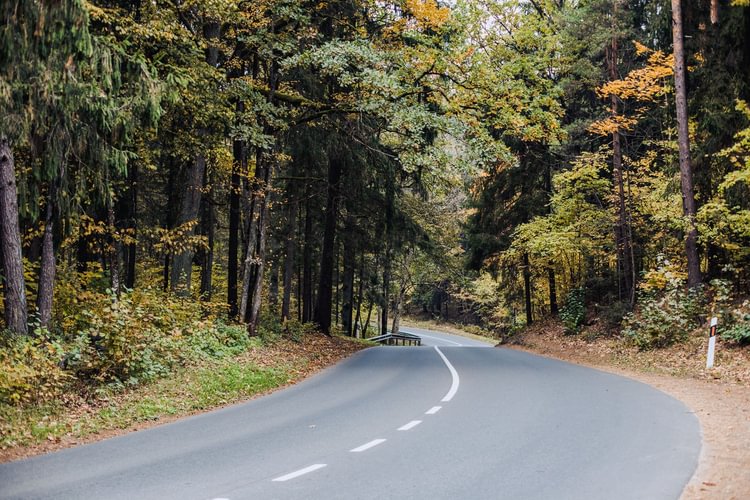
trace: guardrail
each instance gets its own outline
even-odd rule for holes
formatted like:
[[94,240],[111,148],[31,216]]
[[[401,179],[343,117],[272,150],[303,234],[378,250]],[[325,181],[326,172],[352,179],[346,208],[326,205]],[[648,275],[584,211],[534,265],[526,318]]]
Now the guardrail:
[[421,346],[421,337],[409,333],[401,332],[396,333],[389,333],[375,337],[366,339],[368,340],[386,345],[414,345]]

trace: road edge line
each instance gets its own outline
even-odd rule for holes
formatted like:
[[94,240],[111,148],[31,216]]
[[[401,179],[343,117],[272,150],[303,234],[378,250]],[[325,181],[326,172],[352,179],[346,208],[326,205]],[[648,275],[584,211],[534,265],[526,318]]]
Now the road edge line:
[[460,383],[460,378],[457,372],[453,366],[447,358],[438,347],[439,346],[434,346],[434,348],[440,356],[450,372],[452,377],[452,381],[450,389],[442,399],[441,402],[449,402],[455,395],[459,387]]

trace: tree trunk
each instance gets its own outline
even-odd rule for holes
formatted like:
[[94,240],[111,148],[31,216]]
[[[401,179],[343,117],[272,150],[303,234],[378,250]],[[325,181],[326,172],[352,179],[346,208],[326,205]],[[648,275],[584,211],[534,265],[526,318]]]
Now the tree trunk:
[[407,288],[405,281],[400,284],[399,292],[395,300],[393,318],[391,333],[398,334],[400,330],[400,325],[401,311]]
[[339,316],[340,308],[339,310],[340,298],[340,284],[341,278],[340,265],[339,252],[340,246],[337,241],[335,244],[333,278],[333,304],[334,302],[333,312],[334,324],[338,325],[339,321]]
[[692,168],[690,154],[688,120],[686,79],[682,11],[681,0],[672,0],[672,18],[674,57],[675,91],[676,110],[678,129],[678,140],[680,175],[683,204],[683,213],[688,225],[686,233],[685,243],[688,277],[688,288],[695,288],[701,284],[700,265],[697,246],[697,229],[695,224],[696,208],[694,193]]
[[347,336],[353,336],[354,332],[352,323],[354,295],[354,280],[356,261],[356,250],[354,242],[354,220],[352,215],[348,215],[346,219],[343,249],[342,297],[341,320],[343,331]]
[[529,257],[525,252],[523,255],[523,273],[524,285],[525,305],[526,319],[527,327],[533,323],[532,306],[531,283],[531,275]]
[[357,297],[357,304],[356,315],[353,327],[353,332],[355,337],[359,338],[358,332],[361,327],[360,325],[361,321],[361,311],[363,299],[364,289],[364,282],[365,278],[364,273],[364,249],[361,254],[362,256],[361,260],[359,277]]
[[306,187],[305,219],[304,228],[303,270],[302,289],[302,321],[306,323],[312,321],[313,317],[313,285],[312,267],[313,237],[312,220],[311,209],[312,205],[311,200],[311,190],[309,184]]
[[[177,224],[179,226],[191,225],[190,229],[185,231],[186,237],[195,234],[195,227],[199,214],[204,174],[206,163],[204,155],[198,154],[190,167],[185,184],[186,188]],[[172,257],[172,269],[170,277],[171,290],[181,296],[189,296],[191,288],[193,250],[188,248]]]
[[325,334],[330,334],[333,294],[332,296],[335,241],[340,182],[343,166],[341,159],[335,156],[329,159],[327,200],[325,217],[324,234],[322,249],[318,293],[315,314],[315,321]]
[[719,0],[711,0],[710,5],[710,20],[712,25],[718,25],[719,21]]
[[126,264],[125,287],[132,290],[135,287],[137,247],[136,243],[137,227],[137,184],[138,174],[136,161],[132,163],[128,173],[128,198],[127,215],[128,221],[127,226],[131,231],[128,236],[132,239],[126,248]]
[[368,310],[368,314],[365,323],[363,324],[362,333],[362,338],[367,338],[367,333],[370,325],[371,317],[373,306],[375,304],[371,303],[370,302],[370,306]]
[[244,267],[242,294],[240,311],[243,315],[243,319],[248,323],[248,333],[252,336],[257,335],[262,297],[263,277],[265,266],[265,253],[267,237],[268,215],[268,198],[271,187],[271,167],[269,158],[261,150],[257,154],[255,179],[256,183],[253,195],[253,211],[258,215],[251,218]]
[[274,256],[272,251],[270,258],[270,268],[269,291],[269,304],[271,312],[275,315],[278,308],[279,284],[279,273],[278,258]]
[[[613,176],[618,199],[617,210],[618,216],[614,231],[617,260],[619,300],[626,298],[629,303],[634,295],[631,264],[632,244],[630,237],[629,219],[627,215],[623,170],[623,158],[621,136],[619,130],[615,130],[612,135],[613,159]],[[619,76],[617,70],[618,41],[616,37],[611,40],[611,44],[607,51],[608,68],[610,81],[616,81]],[[611,114],[614,118],[618,115],[618,98],[614,95],[610,95]]]
[[[178,221],[178,225],[194,224],[199,216],[203,183],[206,166],[205,153],[201,152],[196,155],[187,175],[185,186],[185,192]],[[171,279],[171,289],[179,295],[186,296],[190,295],[192,270],[193,250],[189,248],[173,257]],[[213,67],[217,67],[219,52],[217,42],[220,35],[220,23],[210,20],[203,25],[203,34],[207,42],[205,53],[206,63]],[[202,128],[197,131],[197,135],[201,137],[208,136],[209,130]],[[194,234],[195,227],[186,232],[188,236]]]
[[54,243],[54,216],[55,214],[54,199],[56,195],[55,190],[51,183],[45,214],[45,226],[42,239],[42,253],[40,265],[37,300],[37,313],[39,317],[40,326],[45,328],[49,326],[51,318],[54,290],[54,282],[56,270]]
[[[298,260],[296,268],[296,300],[297,318],[300,323],[303,322],[302,310],[303,296],[303,270],[302,259],[296,259]],[[303,228],[304,222],[302,209],[302,205],[298,202],[298,219],[297,242],[303,242]]]
[[3,257],[4,315],[6,326],[11,332],[20,335],[28,334],[27,315],[27,306],[23,268],[21,240],[19,224],[17,192],[14,167],[14,158],[9,144],[5,137],[0,137],[0,236],[1,240],[0,251]]
[[[173,229],[176,218],[173,208],[176,203],[175,189],[176,179],[176,170],[174,162],[170,159],[168,162],[168,176],[166,188],[167,208],[165,215],[164,228],[168,230]],[[170,286],[171,253],[167,252],[164,256],[163,269],[163,289],[166,293]]]
[[[258,225],[258,230],[259,234],[258,238],[259,244],[257,251],[256,264],[257,268],[254,273],[254,278],[251,307],[249,316],[248,327],[249,336],[256,336],[260,320],[260,313],[262,298],[263,275],[265,264],[265,250],[267,238],[267,227],[268,209],[267,196],[261,201],[261,208],[260,219]],[[267,175],[267,184],[268,182],[268,173]]]
[[395,173],[390,168],[386,175],[385,198],[385,250],[383,272],[383,286],[382,290],[383,298],[383,312],[380,321],[381,334],[386,334],[388,325],[388,316],[389,298],[393,251],[392,245],[393,245],[395,197]]
[[550,308],[550,312],[552,316],[557,316],[559,312],[556,289],[556,280],[554,270],[551,266],[547,268],[548,278],[549,292]]
[[[241,175],[247,175],[247,161],[246,150],[243,140],[233,140],[233,162],[230,182],[229,205],[229,230],[227,276],[227,299],[230,317],[235,319],[238,315],[238,296],[237,292],[238,276],[238,260],[240,217]],[[237,113],[244,113],[244,104],[241,100],[237,105]]]
[[115,297],[119,297],[121,292],[121,242],[114,236],[117,229],[114,208],[111,203],[107,210],[107,220],[110,232],[108,253],[110,272],[110,287]]
[[288,209],[287,234],[284,271],[283,280],[283,291],[281,317],[282,323],[289,319],[290,313],[291,294],[293,283],[296,243],[295,238],[297,222],[296,219],[298,208],[298,204],[290,185],[289,195],[292,199],[289,203]]
[[213,204],[213,187],[211,177],[207,170],[205,177],[205,183],[207,194],[203,201],[203,213],[201,219],[202,229],[202,233],[207,239],[207,248],[202,250],[202,258],[200,294],[202,300],[211,301],[214,254],[215,226],[215,210]]
[[390,242],[386,250],[383,274],[383,281],[382,296],[383,294],[382,312],[380,316],[380,331],[381,335],[386,334],[388,326],[388,320],[389,298],[391,274],[391,260],[392,252],[390,248]]
[[244,251],[243,276],[240,303],[240,310],[241,320],[245,323],[249,322],[252,299],[252,292],[254,288],[254,278],[253,273],[258,269],[254,267],[260,232],[259,233],[262,202],[266,195],[264,180],[266,176],[263,156],[261,150],[256,150],[256,166],[251,191],[251,200],[247,211],[246,236],[246,246]]

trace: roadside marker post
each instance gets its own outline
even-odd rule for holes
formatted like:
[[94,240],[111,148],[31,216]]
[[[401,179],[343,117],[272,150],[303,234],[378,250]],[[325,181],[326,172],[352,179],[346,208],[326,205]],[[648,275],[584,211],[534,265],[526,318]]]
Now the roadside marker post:
[[711,319],[710,328],[708,350],[706,368],[712,368],[714,365],[715,350],[716,338],[717,326],[718,320],[716,316]]

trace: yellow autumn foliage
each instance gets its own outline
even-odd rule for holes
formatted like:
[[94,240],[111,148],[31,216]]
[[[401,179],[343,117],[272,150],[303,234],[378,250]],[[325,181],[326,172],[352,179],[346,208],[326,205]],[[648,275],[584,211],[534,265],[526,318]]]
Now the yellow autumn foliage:
[[[604,100],[613,96],[622,101],[629,101],[647,104],[656,102],[670,91],[669,80],[673,74],[673,56],[657,50],[653,50],[634,40],[636,54],[640,56],[648,55],[647,61],[644,67],[632,70],[622,79],[608,82],[596,89],[597,95]],[[612,114],[608,117],[594,122],[588,128],[589,132],[597,135],[608,136],[618,131],[623,132],[632,131],[642,116],[648,110],[647,106],[642,106],[635,109],[631,117],[620,114]]]
[[622,100],[632,100],[642,102],[651,102],[658,99],[668,92],[668,80],[673,74],[673,56],[657,50],[652,50],[639,43],[634,42],[637,54],[642,55],[649,54],[646,65],[642,68],[636,69],[628,73],[624,79],[609,82],[595,90],[602,99],[613,95]]
[[446,7],[440,7],[435,0],[405,0],[405,5],[406,11],[410,13],[417,21],[422,26],[428,28],[438,28],[444,24],[450,18],[450,9]]
[[589,132],[598,135],[607,136],[611,135],[617,131],[624,132],[631,130],[634,128],[638,121],[636,118],[632,118],[621,115],[614,115],[594,122],[588,127]]

